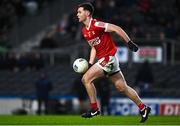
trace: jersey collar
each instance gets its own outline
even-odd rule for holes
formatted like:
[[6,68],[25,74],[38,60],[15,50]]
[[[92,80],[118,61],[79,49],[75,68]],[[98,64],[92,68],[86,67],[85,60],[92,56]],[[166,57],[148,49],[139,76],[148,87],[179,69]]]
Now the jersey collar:
[[86,27],[87,31],[88,29],[89,31],[91,24],[93,18],[91,16],[90,21],[88,25],[88,27]]

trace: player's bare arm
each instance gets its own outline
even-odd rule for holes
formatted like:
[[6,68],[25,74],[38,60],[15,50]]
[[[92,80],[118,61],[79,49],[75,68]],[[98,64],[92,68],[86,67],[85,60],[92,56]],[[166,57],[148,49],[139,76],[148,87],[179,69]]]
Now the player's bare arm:
[[116,25],[109,23],[101,22],[97,22],[96,21],[95,26],[105,28],[105,32],[114,32],[118,35],[127,43],[130,50],[136,52],[138,50],[138,46],[132,41],[124,30],[120,27]]
[[114,32],[120,36],[121,37],[122,37],[125,42],[128,43],[130,40],[129,36],[128,36],[124,30],[120,27],[116,25],[108,23],[106,30],[106,32]]
[[120,36],[128,45],[130,50],[134,51],[135,53],[138,49],[138,46],[134,43],[133,43],[127,34],[122,28],[118,26],[113,24],[107,23],[106,32],[114,32]]
[[91,45],[91,50],[90,55],[89,64],[92,64],[90,65],[94,64],[96,57],[96,51],[94,47],[92,46]]

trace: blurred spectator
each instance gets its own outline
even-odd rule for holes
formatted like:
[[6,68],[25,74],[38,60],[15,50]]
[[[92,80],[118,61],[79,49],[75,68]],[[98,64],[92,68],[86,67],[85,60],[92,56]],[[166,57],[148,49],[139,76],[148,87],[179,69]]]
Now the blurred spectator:
[[17,15],[18,19],[25,15],[25,6],[24,8],[22,0],[12,0],[12,3],[15,9],[15,14]]
[[62,17],[61,18],[58,23],[51,27],[51,29],[49,33],[41,40],[40,44],[40,48],[53,48],[62,47],[74,44],[72,43],[72,39],[76,38],[77,34],[77,30],[79,26],[77,23],[76,10],[74,10],[74,12],[70,14],[64,13]]
[[[118,9],[116,5],[116,1],[115,0],[111,0],[107,2],[107,4],[108,5],[105,7],[109,9],[104,9],[104,11],[102,11],[102,14],[105,13],[104,18],[105,16],[105,20],[116,23],[116,22],[114,22],[118,20],[115,18],[120,18],[116,16],[120,16],[118,14]],[[119,24],[118,22],[120,21],[117,22]]]
[[64,14],[59,22],[57,26],[57,31],[62,35],[67,34],[67,31],[69,26],[69,22],[68,17],[69,19],[68,14]]
[[49,37],[47,36],[43,38],[42,39],[40,43],[40,48],[43,49],[50,49],[57,48],[58,47],[56,41],[53,37]]
[[148,11],[150,10],[152,6],[151,5],[151,0],[138,0],[138,6],[141,12],[142,11],[144,13],[150,12]]
[[40,53],[33,53],[32,57],[31,58],[31,69],[34,70],[39,70],[44,67],[44,61]]
[[51,81],[45,73],[41,73],[40,77],[36,82],[36,92],[38,103],[38,109],[37,114],[40,114],[38,115],[42,114],[42,105],[44,105],[45,113],[46,114],[48,114],[48,107],[49,107],[48,105],[50,92],[52,89],[52,83]]
[[110,115],[110,108],[109,104],[110,94],[110,82],[107,77],[103,77],[101,78],[100,78],[95,81],[95,85],[98,91],[100,98],[100,102],[101,114],[104,115]]
[[5,65],[6,63],[4,58],[2,54],[0,54],[0,70],[1,70],[5,69]]
[[10,71],[11,70],[15,72],[18,71],[18,65],[16,57],[16,54],[12,52],[9,52],[7,55],[6,59],[7,61],[7,67]]
[[72,92],[74,92],[77,97],[79,101],[80,107],[80,113],[84,112],[87,108],[86,105],[87,94],[84,86],[81,81],[82,76],[80,75],[78,75],[75,80],[73,84]]
[[68,32],[71,36],[73,38],[77,37],[76,36],[77,31],[79,24],[78,26],[76,14],[76,12],[75,8],[73,13],[69,15],[69,20],[68,18],[69,25],[67,26],[69,26],[67,30],[68,30]]
[[175,28],[171,22],[168,22],[166,25],[165,30],[165,34],[166,38],[168,38],[172,39],[176,38],[176,32]]
[[[9,40],[8,42],[8,38],[7,34],[1,34],[0,39],[0,47],[4,48],[4,51],[2,52],[6,53],[9,48],[10,50],[11,46],[8,44]],[[1,52],[0,51],[0,53],[1,53]]]
[[38,10],[39,7],[37,6],[39,6],[36,0],[24,0],[24,4],[27,14],[32,15],[33,15],[37,14]]
[[7,52],[7,53],[0,55],[1,56],[0,59],[0,68],[2,69],[11,70],[15,72],[19,71],[20,70],[38,70],[44,67],[44,61],[40,54],[38,53],[32,53],[32,55],[26,52],[22,52],[21,54],[17,54],[16,52]]
[[132,32],[130,34],[133,39],[138,38],[143,38],[143,32],[140,30],[142,29],[135,26],[132,27]]
[[18,66],[20,70],[28,70],[30,67],[30,60],[27,53],[26,52],[22,52],[20,55],[19,59],[17,60]]
[[149,32],[148,31],[145,35],[146,42],[147,41],[151,41],[152,37],[152,34]]
[[165,41],[165,36],[164,32],[161,31],[159,34],[159,37],[160,41],[163,41],[161,42]]
[[148,96],[149,94],[149,90],[152,86],[153,88],[154,78],[154,77],[152,69],[150,64],[149,61],[146,60],[141,66],[138,71],[137,76],[136,74],[136,79],[135,83],[137,87],[136,90],[137,88],[137,92],[138,92],[144,96]]
[[96,10],[94,13],[95,18],[100,19],[98,18],[103,17],[103,11],[105,10],[104,7],[104,1],[100,0],[96,0],[95,2],[94,0],[94,6]]

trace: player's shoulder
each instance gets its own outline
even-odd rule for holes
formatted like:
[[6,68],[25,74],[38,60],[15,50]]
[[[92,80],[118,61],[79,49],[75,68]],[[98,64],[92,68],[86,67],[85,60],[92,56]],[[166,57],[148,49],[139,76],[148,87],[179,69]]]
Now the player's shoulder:
[[97,27],[102,28],[106,28],[104,27],[108,24],[100,20],[94,19],[94,26]]
[[97,19],[92,19],[92,24],[97,24],[99,22],[103,22]]
[[93,20],[94,22],[98,22],[99,20],[94,18]]

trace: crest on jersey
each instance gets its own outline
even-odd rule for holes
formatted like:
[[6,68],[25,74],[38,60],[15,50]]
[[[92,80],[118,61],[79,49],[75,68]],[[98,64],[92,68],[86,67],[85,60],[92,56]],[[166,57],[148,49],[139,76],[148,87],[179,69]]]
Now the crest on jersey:
[[95,22],[95,26],[99,27],[104,28],[106,27],[106,23],[102,22]]

